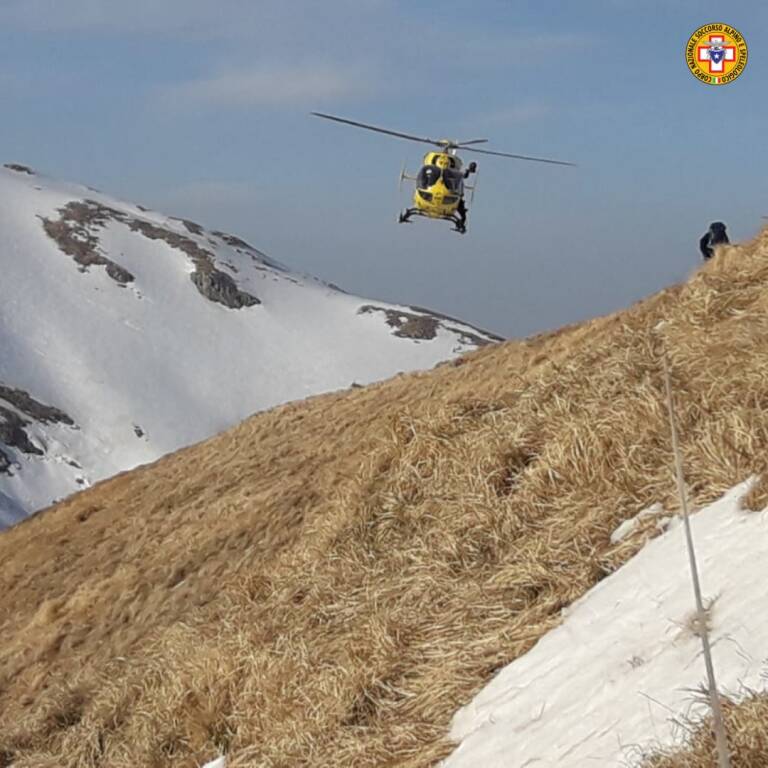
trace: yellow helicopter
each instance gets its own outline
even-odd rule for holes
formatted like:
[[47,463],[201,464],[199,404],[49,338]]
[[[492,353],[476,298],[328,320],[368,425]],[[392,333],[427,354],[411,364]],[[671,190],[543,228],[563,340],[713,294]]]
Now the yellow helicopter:
[[487,143],[488,139],[475,139],[467,141],[455,141],[447,139],[434,139],[403,133],[319,112],[311,112],[314,116],[393,136],[436,146],[439,151],[430,151],[423,157],[423,165],[416,176],[411,176],[403,169],[400,176],[400,183],[405,179],[415,181],[415,189],[413,198],[414,206],[406,209],[399,215],[399,223],[407,223],[414,216],[448,220],[454,224],[454,232],[466,233],[467,208],[464,197],[465,190],[470,192],[470,203],[473,199],[475,184],[465,183],[470,175],[477,172],[477,164],[471,161],[465,170],[457,151],[465,151],[523,160],[570,166],[576,164],[563,161],[481,149],[469,145]]

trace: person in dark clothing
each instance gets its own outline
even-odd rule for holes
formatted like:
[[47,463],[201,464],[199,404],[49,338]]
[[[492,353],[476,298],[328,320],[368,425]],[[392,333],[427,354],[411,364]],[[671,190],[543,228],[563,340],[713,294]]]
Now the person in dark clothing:
[[[458,203],[457,210],[458,220],[456,223],[456,230],[462,234],[466,232],[466,226],[467,210],[463,196],[461,196]],[[477,165],[475,162],[471,162],[462,174],[463,178],[467,179],[471,174],[476,173]]]
[[466,225],[467,211],[463,196],[459,200],[456,211],[459,219],[455,222],[457,231],[463,234],[466,233]]
[[704,260],[710,260],[714,254],[714,247],[718,245],[729,244],[729,239],[726,233],[726,225],[721,222],[713,222],[710,226],[708,231],[701,237],[699,245]]

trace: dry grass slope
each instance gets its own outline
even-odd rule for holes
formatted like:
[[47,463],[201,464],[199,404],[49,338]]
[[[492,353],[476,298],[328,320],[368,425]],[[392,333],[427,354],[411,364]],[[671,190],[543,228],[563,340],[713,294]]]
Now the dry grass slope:
[[[635,553],[650,530],[612,546],[609,535],[619,523],[657,500],[676,508],[658,355],[663,343],[672,358],[691,493],[702,504],[749,475],[765,471],[768,445],[768,232],[746,247],[729,247],[685,284],[658,294],[622,313],[521,342],[490,347],[428,373],[398,377],[380,385],[324,396],[256,416],[229,432],[80,494],[0,536],[0,759],[19,768],[193,766],[226,750],[234,767],[429,767],[452,749],[445,737],[452,714],[502,666],[523,653],[560,620],[561,610]],[[752,504],[766,504],[768,484],[754,491]]]
[[[752,695],[739,703],[727,702],[724,708],[725,724],[729,738],[729,749],[732,768],[763,768],[768,765],[768,696]],[[649,759],[644,768],[718,768],[715,744],[710,722],[702,724],[691,724],[691,737],[689,746],[684,749],[666,751]]]

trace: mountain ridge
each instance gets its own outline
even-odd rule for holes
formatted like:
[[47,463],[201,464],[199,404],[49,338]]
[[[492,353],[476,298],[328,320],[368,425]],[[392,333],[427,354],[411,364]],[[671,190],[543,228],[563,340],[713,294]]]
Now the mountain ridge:
[[[744,504],[755,511],[768,507],[768,230],[749,244],[726,247],[687,280],[613,314],[528,339],[487,346],[432,369],[276,407],[206,441],[100,483],[0,534],[0,634],[0,753],[16,766],[197,766],[224,753],[231,768],[252,765],[334,767],[340,765],[433,768],[457,749],[449,734],[453,717],[507,665],[526,655],[589,591],[614,574],[660,532],[652,506],[673,517],[678,509],[660,358],[669,356],[691,506],[709,505],[746,478],[756,478]],[[733,728],[734,751],[749,755],[766,730],[754,715],[749,728]],[[729,721],[741,723],[738,705],[728,703]],[[740,550],[720,552],[738,569]],[[619,617],[613,602],[601,619]],[[758,513],[751,528],[766,524]]]
[[[436,313],[356,297],[311,276],[295,273],[238,237],[117,200],[90,188],[52,181],[17,163],[0,169],[0,225],[5,243],[0,253],[0,454],[0,523],[8,523],[103,478],[209,436],[264,408],[319,392],[382,379],[401,370],[425,368],[500,338]],[[2,393],[21,392],[28,403],[38,403],[30,413]],[[64,417],[52,419],[40,415],[54,412]]]

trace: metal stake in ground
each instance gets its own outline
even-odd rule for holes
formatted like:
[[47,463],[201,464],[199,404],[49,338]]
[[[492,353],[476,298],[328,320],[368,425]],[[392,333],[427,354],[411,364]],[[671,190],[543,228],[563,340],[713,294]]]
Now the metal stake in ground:
[[706,613],[703,604],[698,569],[690,523],[686,491],[684,483],[683,467],[677,432],[677,427],[669,368],[666,352],[662,352],[662,359],[668,412],[678,490],[683,518],[690,566],[696,603],[697,617],[708,679],[709,694],[713,718],[713,725],[720,768],[730,768],[730,759],[721,706],[717,688],[709,638]]

